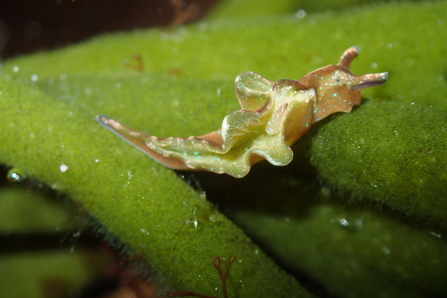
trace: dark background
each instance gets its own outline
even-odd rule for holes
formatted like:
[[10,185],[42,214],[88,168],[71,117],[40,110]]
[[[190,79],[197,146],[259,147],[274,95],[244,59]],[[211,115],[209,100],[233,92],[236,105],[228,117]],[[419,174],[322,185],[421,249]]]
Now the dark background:
[[[169,26],[174,18],[174,7],[170,0],[37,0],[0,0],[0,60],[37,51],[49,50],[79,42],[93,36],[108,32],[132,30],[138,28],[146,28],[155,26],[164,27]],[[197,13],[191,21],[196,20],[204,16],[219,0],[183,0],[183,8],[193,4]]]

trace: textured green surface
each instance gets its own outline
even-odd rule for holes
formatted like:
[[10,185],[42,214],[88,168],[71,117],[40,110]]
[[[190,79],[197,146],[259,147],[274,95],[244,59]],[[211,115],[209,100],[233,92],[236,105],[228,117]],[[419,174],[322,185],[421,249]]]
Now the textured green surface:
[[[349,193],[356,199],[371,199],[426,221],[441,224],[445,229],[447,225],[447,111],[411,103],[405,104],[391,101],[387,102],[375,102],[371,100],[349,116],[332,120],[330,125],[323,126],[315,139],[311,150],[312,162],[322,176],[327,177],[328,183],[337,185],[339,189]],[[343,155],[345,162],[341,163],[334,160]],[[337,134],[336,131],[343,131],[344,135]]]
[[[447,263],[446,252],[445,230],[435,226],[426,225],[424,220],[416,220],[382,205],[365,200],[360,204],[346,204],[347,194],[337,197],[332,192],[331,187],[322,187],[306,178],[299,177],[295,167],[277,168],[269,171],[270,176],[262,175],[267,165],[261,166],[242,180],[228,180],[219,183],[216,179],[205,186],[211,196],[219,198],[219,202],[229,207],[229,217],[241,227],[282,266],[298,276],[305,277],[302,281],[318,296],[329,297],[442,297],[447,290],[446,285]],[[222,192],[232,193],[228,199]]]
[[[328,64],[337,62],[341,53],[350,46],[358,45],[363,51],[353,63],[352,68],[355,74],[389,71],[390,78],[387,84],[379,88],[372,88],[363,92],[363,96],[383,97],[396,94],[403,101],[413,101],[447,107],[447,101],[442,100],[447,94],[444,68],[442,62],[445,50],[444,35],[447,25],[443,20],[445,2],[432,3],[412,4],[407,3],[376,6],[366,9],[351,10],[338,13],[325,12],[300,19],[284,16],[261,21],[208,21],[166,33],[155,30],[128,33],[96,38],[87,43],[52,53],[44,53],[16,59],[3,65],[4,72],[29,79],[35,74],[41,81],[50,75],[53,79],[52,84],[61,85],[62,90],[71,88],[71,84],[61,82],[60,78],[70,79],[74,75],[96,75],[97,80],[106,75],[115,81],[109,81],[111,87],[123,79],[132,80],[135,85],[141,84],[141,88],[157,84],[146,81],[132,69],[123,67],[122,62],[131,60],[132,53],[141,55],[147,73],[156,75],[170,90],[164,89],[164,96],[154,96],[143,88],[141,96],[132,100],[136,108],[146,108],[146,123],[142,123],[142,116],[130,113],[141,126],[149,129],[154,117],[149,108],[153,103],[162,99],[171,103],[176,102],[184,110],[185,117],[203,117],[201,125],[203,131],[208,131],[213,123],[220,123],[222,117],[238,107],[233,91],[233,80],[240,72],[252,70],[271,80],[286,78],[298,79],[313,70]],[[194,79],[191,94],[178,95],[172,85],[180,85],[178,79]],[[92,101],[84,98],[100,86],[86,86],[76,94],[67,94],[66,100]],[[195,134],[183,125],[171,127],[171,133]],[[126,105],[126,90],[121,89],[119,98],[112,94],[111,98],[122,105]],[[206,113],[198,114],[203,110],[216,109],[208,119]],[[12,72],[13,65],[19,68],[17,73]],[[190,121],[184,122],[194,126],[198,122]],[[405,24],[408,17],[412,20],[411,25]],[[124,118],[127,108],[120,112]],[[190,55],[198,50],[201,55]],[[104,107],[104,112],[113,107]],[[108,88],[108,92],[113,92],[113,88]]]
[[[237,227],[227,220],[168,169],[155,166],[151,160],[143,157],[139,152],[130,148],[97,123],[89,115],[66,107],[63,101],[56,101],[42,92],[37,87],[2,79],[0,83],[2,115],[10,121],[3,123],[0,157],[9,157],[7,162],[27,171],[28,175],[68,194],[75,199],[111,232],[130,245],[135,252],[145,251],[145,258],[171,287],[213,294],[220,281],[211,264],[213,257],[236,255],[239,261],[232,270],[233,281],[228,285],[239,296],[252,295],[269,280],[271,287],[266,287],[266,297],[273,295],[306,295],[296,282],[273,264]],[[61,171],[62,164],[69,168],[65,171]],[[100,137],[102,142],[91,141]]]
[[295,17],[302,17],[309,13],[313,13],[318,11],[337,10],[345,10],[350,8],[357,7],[363,4],[372,5],[389,2],[403,2],[405,1],[393,0],[372,1],[370,0],[321,0],[317,1],[297,0],[268,1],[250,0],[225,0],[218,3],[213,11],[208,15],[208,19],[246,19],[252,17],[266,17],[274,15],[280,15],[292,12],[297,12]]
[[[225,115],[238,108],[233,88],[234,77],[243,71],[252,70],[271,80],[285,78],[298,79],[314,69],[336,62],[343,51],[350,46],[359,45],[363,52],[352,64],[354,74],[389,71],[390,78],[386,85],[366,90],[361,94],[372,99],[365,107],[327,122],[316,132],[310,157],[319,174],[330,186],[353,200],[375,200],[420,219],[444,225],[445,175],[444,130],[447,89],[445,71],[447,22],[443,21],[447,3],[439,2],[390,4],[333,13],[309,14],[300,20],[290,16],[272,17],[246,21],[210,20],[166,33],[158,30],[141,31],[100,37],[83,44],[50,53],[43,53],[15,59],[3,64],[0,82],[0,118],[8,120],[0,122],[0,162],[23,169],[27,174],[68,195],[79,202],[110,231],[137,252],[144,248],[146,259],[172,289],[197,291],[218,296],[219,281],[211,262],[214,256],[237,255],[238,261],[232,266],[229,287],[230,297],[281,297],[300,296],[301,288],[260,252],[239,229],[226,219],[170,171],[157,164],[106,130],[93,120],[96,114],[106,114],[136,129],[163,137],[198,135],[217,129]],[[293,255],[293,270],[305,271],[324,256],[331,259],[330,249],[341,249],[344,256],[356,256],[359,263],[366,264],[357,287],[370,288],[367,263],[380,267],[381,262],[371,262],[340,242],[310,243],[325,236],[325,227],[316,224],[309,226],[308,235],[295,235],[286,227],[273,227],[288,238],[281,240],[271,237],[265,245],[280,247],[291,237],[315,249],[305,251],[306,263]],[[322,268],[311,275],[328,291],[350,293],[352,286],[339,280],[344,263],[351,259],[337,257],[333,267],[334,273],[328,276]],[[271,167],[260,165],[256,171],[279,185],[297,183],[294,177],[275,176]],[[258,196],[274,193],[272,200],[279,205],[285,205],[283,192],[265,183]],[[145,71],[141,73],[122,65],[134,54],[142,55]],[[386,282],[391,284],[389,292],[405,289],[411,278],[401,282],[394,273]],[[415,262],[425,263],[438,254],[433,246],[428,251],[419,250]],[[370,238],[379,233],[373,230],[371,235],[357,238],[356,248],[370,246]],[[396,239],[395,226],[387,225],[383,232]],[[410,164],[404,172],[395,157]],[[421,271],[414,274],[422,276],[431,269],[420,265]],[[423,288],[431,287],[430,280],[420,280]],[[393,131],[392,121],[402,132],[396,135]],[[363,145],[361,159],[354,148]],[[231,199],[232,193],[225,188],[223,193]],[[239,183],[259,184],[248,179]],[[252,224],[259,225],[259,219],[251,218]],[[62,173],[60,165],[66,165],[69,169]],[[378,177],[377,170],[389,178]],[[403,257],[397,267],[408,261]],[[228,178],[211,176],[220,181]],[[425,241],[424,236],[412,241]],[[369,162],[378,170],[368,168]],[[435,156],[436,165],[429,162]]]
[[[288,207],[300,208],[300,213],[287,210],[274,214],[266,210],[262,212],[245,211],[235,212],[233,219],[259,243],[263,243],[270,254],[275,256],[279,262],[290,268],[300,268],[312,281],[325,285],[326,292],[342,297],[443,297],[447,291],[446,281],[447,269],[446,244],[439,231],[427,228],[418,228],[411,224],[397,220],[391,212],[378,213],[355,207],[347,207],[339,204],[329,203],[310,204],[296,203],[300,198],[294,195],[282,199],[288,202]],[[302,217],[303,211],[308,216]],[[283,245],[274,245],[279,242]]]

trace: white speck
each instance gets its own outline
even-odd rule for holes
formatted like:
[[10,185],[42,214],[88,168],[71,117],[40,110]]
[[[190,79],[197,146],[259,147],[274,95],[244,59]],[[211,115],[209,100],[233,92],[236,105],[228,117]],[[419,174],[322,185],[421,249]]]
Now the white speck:
[[295,14],[295,17],[299,19],[304,18],[306,16],[306,12],[303,10],[302,9],[298,10]]
[[390,250],[385,246],[381,246],[383,247],[381,248],[384,254],[389,255],[390,254]]
[[12,71],[13,69],[13,72],[17,73],[19,71],[19,67],[17,66],[13,66]]
[[198,221],[196,220],[193,221],[194,227],[195,228],[199,227],[198,226]]
[[348,220],[347,220],[343,218],[339,220],[339,222],[342,226],[347,227],[349,224]]
[[68,170],[68,166],[64,164],[63,163],[60,167],[60,171],[64,173],[65,172]]
[[61,81],[65,81],[67,79],[67,75],[63,73],[59,75],[59,78]]
[[31,80],[32,82],[36,82],[38,80],[38,76],[34,74],[34,75],[31,76]]
[[96,164],[97,163],[99,162],[99,159],[96,159],[94,160]]
[[433,231],[428,232],[433,236],[438,238],[442,238],[441,234],[437,233]]
[[149,231],[148,233],[145,229],[141,228],[140,231],[146,235],[149,235]]

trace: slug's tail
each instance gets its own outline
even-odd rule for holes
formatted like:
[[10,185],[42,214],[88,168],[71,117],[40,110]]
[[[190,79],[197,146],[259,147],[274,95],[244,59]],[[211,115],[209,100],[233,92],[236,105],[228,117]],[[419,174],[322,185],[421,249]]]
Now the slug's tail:
[[111,131],[120,137],[125,140],[130,144],[149,156],[156,161],[169,168],[179,170],[192,170],[181,159],[171,156],[167,156],[157,151],[157,150],[154,146],[150,146],[151,140],[155,139],[160,140],[160,139],[154,136],[147,135],[129,128],[115,120],[104,115],[99,115],[95,117],[97,121]]

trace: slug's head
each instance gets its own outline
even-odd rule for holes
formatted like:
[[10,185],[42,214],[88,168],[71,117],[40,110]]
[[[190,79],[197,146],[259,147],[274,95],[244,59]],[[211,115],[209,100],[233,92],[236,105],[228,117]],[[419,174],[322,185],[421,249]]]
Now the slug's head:
[[330,65],[316,70],[308,74],[300,81],[309,88],[315,89],[316,95],[316,101],[314,107],[314,123],[336,112],[350,112],[355,105],[360,105],[361,101],[360,89],[381,85],[386,82],[388,76],[388,72],[357,76],[352,73],[349,68],[352,61],[359,53],[359,48],[355,47],[351,47],[343,53],[337,65]]

